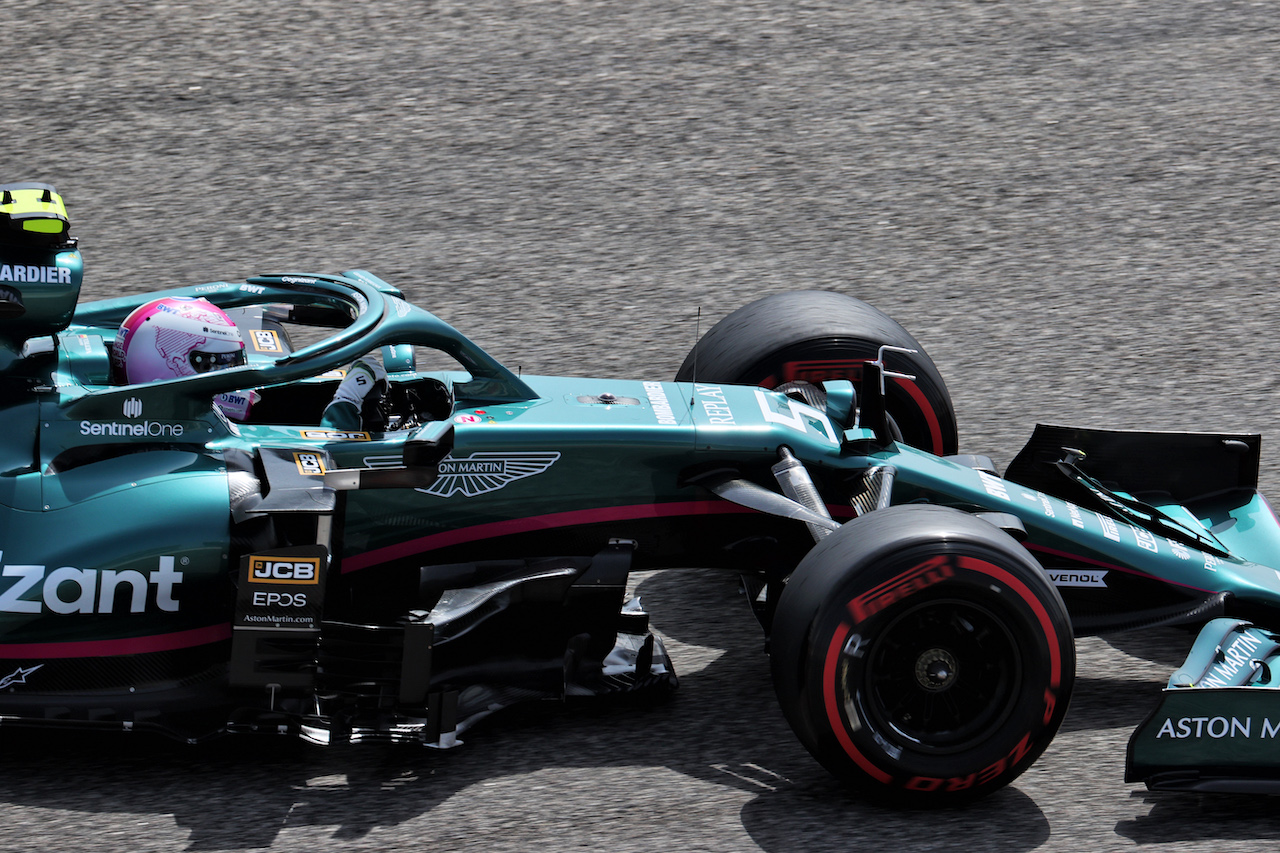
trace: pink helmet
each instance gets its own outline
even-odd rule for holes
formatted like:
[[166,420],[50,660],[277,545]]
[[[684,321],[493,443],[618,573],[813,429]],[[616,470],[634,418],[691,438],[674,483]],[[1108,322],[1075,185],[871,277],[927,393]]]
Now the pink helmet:
[[135,384],[198,374],[246,363],[245,347],[238,328],[224,312],[203,298],[166,297],[146,303],[129,314],[118,331],[112,353],[113,367],[121,382]]

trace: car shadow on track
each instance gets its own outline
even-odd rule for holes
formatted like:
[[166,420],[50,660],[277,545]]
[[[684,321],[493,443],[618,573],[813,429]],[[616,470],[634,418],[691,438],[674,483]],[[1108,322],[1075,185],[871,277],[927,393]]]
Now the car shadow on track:
[[[843,850],[863,846],[921,849],[918,816],[860,802],[821,769],[796,741],[775,703],[760,632],[739,597],[735,578],[709,572],[662,572],[645,577],[638,591],[653,608],[653,624],[668,633],[678,668],[682,655],[692,662],[675,699],[648,707],[609,701],[534,704],[503,711],[464,735],[465,746],[447,752],[379,745],[315,747],[290,739],[238,737],[192,747],[145,735],[5,730],[0,737],[0,801],[13,808],[69,811],[92,830],[93,838],[119,837],[119,850],[132,850],[128,828],[146,822],[186,841],[188,851],[272,848],[286,829],[329,837],[322,850],[375,836],[392,848],[430,837],[436,850],[489,841],[491,849],[529,849],[587,826],[587,839],[612,831],[610,810],[642,812],[648,842],[667,836],[678,849],[691,803],[708,803],[706,821],[746,835],[764,851]],[[930,840],[941,830],[959,846],[983,847],[997,822],[1007,850],[1035,849],[1050,835],[1048,821],[1031,798],[1012,787],[967,808],[930,813]]]
[[1149,813],[1133,819],[1117,822],[1115,833],[1138,844],[1164,844],[1182,842],[1212,841],[1220,843],[1235,841],[1257,842],[1257,849],[1271,847],[1280,837],[1280,803],[1274,795],[1200,794],[1140,791],[1131,795],[1150,807]]

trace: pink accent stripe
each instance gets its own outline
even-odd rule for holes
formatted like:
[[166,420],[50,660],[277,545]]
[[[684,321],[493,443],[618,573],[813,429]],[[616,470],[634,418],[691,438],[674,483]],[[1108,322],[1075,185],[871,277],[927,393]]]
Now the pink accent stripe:
[[199,646],[229,639],[232,633],[231,624],[215,624],[207,627],[165,634],[123,639],[54,643],[34,643],[0,644],[0,659],[26,658],[30,659],[84,658],[117,656],[158,652]]
[[426,536],[349,557],[343,561],[342,573],[353,572],[384,562],[460,544],[541,530],[638,519],[683,516],[752,513],[757,511],[722,500],[635,505],[563,512],[482,524]]
[[1143,572],[1127,568],[1058,549],[1031,543],[1024,543],[1024,547],[1033,551],[1037,551],[1099,567],[1128,573],[1150,578],[1151,576]]

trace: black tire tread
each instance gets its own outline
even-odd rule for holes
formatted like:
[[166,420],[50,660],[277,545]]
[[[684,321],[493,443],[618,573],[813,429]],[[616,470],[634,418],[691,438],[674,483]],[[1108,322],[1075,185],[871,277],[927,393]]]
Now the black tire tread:
[[764,297],[735,310],[710,329],[695,345],[676,374],[676,380],[747,384],[763,379],[761,366],[788,349],[815,343],[828,343],[858,353],[859,357],[874,358],[880,344],[918,350],[917,354],[888,353],[885,360],[887,369],[913,375],[931,402],[943,430],[939,456],[957,453],[958,440],[954,406],[941,374],[919,341],[890,316],[853,296],[827,291],[796,291]]

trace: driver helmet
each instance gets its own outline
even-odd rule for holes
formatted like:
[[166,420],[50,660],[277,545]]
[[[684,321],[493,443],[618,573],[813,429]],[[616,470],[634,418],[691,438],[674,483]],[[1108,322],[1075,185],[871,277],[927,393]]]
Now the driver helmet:
[[130,313],[119,329],[112,352],[113,367],[121,381],[128,385],[195,375],[246,363],[245,345],[237,326],[223,311],[203,298],[166,297],[143,304]]

